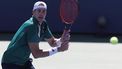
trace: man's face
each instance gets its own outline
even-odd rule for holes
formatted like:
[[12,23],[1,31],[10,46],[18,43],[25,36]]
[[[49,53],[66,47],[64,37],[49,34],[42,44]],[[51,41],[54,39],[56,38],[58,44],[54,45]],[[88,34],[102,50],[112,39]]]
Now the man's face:
[[41,22],[45,19],[47,11],[45,8],[40,8],[33,11],[33,16],[40,22]]

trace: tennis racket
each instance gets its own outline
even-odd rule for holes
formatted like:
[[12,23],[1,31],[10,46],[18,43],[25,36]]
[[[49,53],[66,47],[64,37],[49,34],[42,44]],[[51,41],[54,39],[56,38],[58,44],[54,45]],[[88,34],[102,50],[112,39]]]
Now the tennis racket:
[[60,16],[62,21],[65,26],[65,30],[67,30],[71,29],[72,24],[73,24],[76,19],[78,15],[78,1],[76,0],[61,0],[60,7]]

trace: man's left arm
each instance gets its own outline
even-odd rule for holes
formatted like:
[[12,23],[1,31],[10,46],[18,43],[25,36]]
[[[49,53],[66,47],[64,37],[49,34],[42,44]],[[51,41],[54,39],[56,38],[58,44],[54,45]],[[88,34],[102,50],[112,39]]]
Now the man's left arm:
[[65,29],[61,37],[62,38],[56,38],[52,36],[51,38],[47,39],[48,42],[51,47],[60,47],[62,43],[64,43],[70,40],[70,33],[69,32],[71,31],[67,31]]
[[62,43],[69,41],[70,37],[68,36],[70,36],[69,32],[71,31],[68,31],[64,30],[62,35],[61,38],[55,38],[49,28],[47,24],[46,26],[45,37],[44,39],[48,42],[51,47],[60,47]]
[[45,40],[49,43],[49,45],[52,47],[60,47],[62,42],[61,42],[60,38],[51,37],[51,38]]

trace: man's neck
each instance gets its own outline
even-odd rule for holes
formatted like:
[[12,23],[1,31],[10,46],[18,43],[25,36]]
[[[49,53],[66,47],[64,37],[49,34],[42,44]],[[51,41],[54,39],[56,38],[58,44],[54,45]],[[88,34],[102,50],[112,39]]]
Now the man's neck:
[[34,22],[39,24],[40,26],[42,24],[43,20],[42,21],[38,21],[33,15],[33,20]]

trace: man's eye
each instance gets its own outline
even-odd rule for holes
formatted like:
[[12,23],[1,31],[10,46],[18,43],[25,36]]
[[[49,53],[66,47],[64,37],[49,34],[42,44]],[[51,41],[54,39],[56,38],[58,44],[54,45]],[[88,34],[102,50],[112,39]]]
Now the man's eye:
[[38,10],[38,12],[41,12],[41,10]]
[[38,11],[37,9],[38,13],[45,13],[47,11],[45,10],[38,9]]
[[45,10],[41,11],[44,13],[45,13]]

